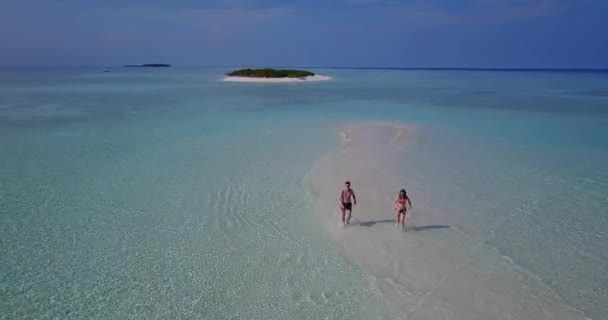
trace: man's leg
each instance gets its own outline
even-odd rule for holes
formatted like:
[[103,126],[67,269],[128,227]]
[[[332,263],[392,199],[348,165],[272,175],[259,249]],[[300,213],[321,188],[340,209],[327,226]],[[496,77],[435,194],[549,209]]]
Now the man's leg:
[[352,213],[352,209],[349,209],[348,212],[347,221],[346,219],[346,224],[350,224],[351,215]]
[[341,220],[344,225],[345,221],[345,209],[342,205],[342,207],[340,207],[341,215]]

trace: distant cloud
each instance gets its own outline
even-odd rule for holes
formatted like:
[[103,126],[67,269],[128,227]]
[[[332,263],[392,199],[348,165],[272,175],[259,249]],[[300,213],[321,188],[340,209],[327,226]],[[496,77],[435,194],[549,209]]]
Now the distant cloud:
[[539,2],[536,0],[470,0],[473,2],[481,4],[490,5],[497,5],[516,4]]
[[[184,27],[190,36],[197,36],[211,44],[215,43],[237,33],[250,31],[261,25],[271,23],[279,19],[292,13],[294,9],[281,7],[244,9],[236,8],[209,8],[195,9],[167,10],[151,7],[133,7],[133,8],[114,11],[108,13],[116,19],[128,22],[133,25],[143,22],[149,24],[157,24],[162,25],[169,21],[172,25]],[[232,2],[238,0],[222,0]]]
[[216,2],[224,6],[231,7],[238,7],[251,6],[256,4],[259,2],[256,0],[217,0]]
[[409,22],[413,26],[426,26],[449,25],[459,24],[462,25],[480,25],[487,24],[506,23],[519,20],[531,19],[555,15],[561,12],[565,9],[565,5],[560,2],[553,0],[468,0],[472,3],[478,6],[466,10],[454,11],[447,8],[440,2],[415,3],[408,6],[391,7],[384,12],[385,16],[389,17],[396,18],[403,22]]
[[509,20],[534,18],[554,15],[560,13],[565,9],[566,6],[556,1],[528,1],[528,3],[515,6],[508,8],[503,11],[493,13],[487,17],[505,21]]
[[[545,2],[561,2],[566,0],[468,0],[476,3],[484,5],[505,6],[530,5],[533,5]],[[578,0],[581,1],[586,1],[584,0]]]
[[352,4],[358,5],[359,4],[367,4],[380,3],[385,1],[383,0],[346,0],[347,3]]
[[217,21],[224,21],[228,23],[246,24],[253,23],[264,22],[290,14],[294,10],[290,8],[264,8],[262,9],[197,9],[181,12],[174,15],[174,18],[183,19],[183,21],[194,23],[199,23],[202,21],[208,21],[212,20]]
[[254,27],[260,24],[268,23],[292,13],[294,9],[288,8],[265,8],[263,9],[201,9],[178,13],[171,17],[176,21],[186,23],[194,27],[199,27],[208,28],[208,39],[211,43],[217,41],[235,32]]

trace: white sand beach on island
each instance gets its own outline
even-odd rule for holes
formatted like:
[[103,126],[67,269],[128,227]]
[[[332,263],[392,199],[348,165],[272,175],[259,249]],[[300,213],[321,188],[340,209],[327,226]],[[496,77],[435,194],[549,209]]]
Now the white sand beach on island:
[[222,81],[233,82],[246,82],[269,83],[291,83],[315,81],[325,81],[333,79],[329,76],[317,75],[312,76],[308,76],[303,78],[267,78],[249,77],[227,76],[222,79]]

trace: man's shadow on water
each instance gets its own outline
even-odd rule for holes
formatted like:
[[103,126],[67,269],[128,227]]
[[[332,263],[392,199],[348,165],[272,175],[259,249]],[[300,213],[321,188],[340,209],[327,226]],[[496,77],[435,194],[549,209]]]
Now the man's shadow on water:
[[[424,226],[408,226],[406,227],[408,231],[421,231],[439,229],[447,229],[451,227],[448,225],[426,225]],[[376,220],[357,223],[361,226],[367,227],[371,227],[377,224],[390,223],[394,223],[395,219],[388,219],[384,220]]]

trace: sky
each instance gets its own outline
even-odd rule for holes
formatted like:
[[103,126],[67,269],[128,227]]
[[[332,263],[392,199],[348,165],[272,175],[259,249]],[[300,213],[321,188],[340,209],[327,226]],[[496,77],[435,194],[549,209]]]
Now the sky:
[[306,0],[297,1],[263,0],[166,0],[0,0],[0,66],[108,66],[145,63],[170,63],[176,66],[362,67],[445,67],[468,68],[608,68],[608,0]]

